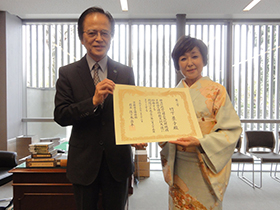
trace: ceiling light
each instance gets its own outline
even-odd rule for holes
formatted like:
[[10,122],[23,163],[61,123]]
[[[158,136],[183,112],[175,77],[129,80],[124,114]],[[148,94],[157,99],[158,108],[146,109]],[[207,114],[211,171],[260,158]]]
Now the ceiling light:
[[122,11],[128,11],[128,4],[127,0],[120,0]]
[[255,5],[261,1],[262,0],[252,0],[251,3],[247,4],[249,5],[247,6],[242,10],[244,11],[248,11],[252,9]]

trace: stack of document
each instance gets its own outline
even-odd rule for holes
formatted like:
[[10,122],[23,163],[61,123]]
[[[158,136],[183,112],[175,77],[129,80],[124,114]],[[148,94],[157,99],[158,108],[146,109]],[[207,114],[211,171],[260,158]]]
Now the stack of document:
[[55,167],[56,165],[56,161],[57,151],[54,147],[55,143],[53,142],[37,142],[39,143],[34,143],[29,145],[29,150],[31,154],[31,158],[26,158],[26,167]]

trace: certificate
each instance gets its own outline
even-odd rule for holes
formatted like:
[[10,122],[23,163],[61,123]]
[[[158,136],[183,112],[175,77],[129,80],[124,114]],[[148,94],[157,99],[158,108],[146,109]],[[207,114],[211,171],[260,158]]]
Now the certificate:
[[141,87],[126,85],[120,85],[116,84],[113,96],[114,104],[114,120],[116,140],[116,145],[125,144],[132,144],[154,142],[161,142],[175,140],[181,137],[193,136],[198,138],[202,137],[201,131],[197,119],[189,92],[188,88],[161,88]]

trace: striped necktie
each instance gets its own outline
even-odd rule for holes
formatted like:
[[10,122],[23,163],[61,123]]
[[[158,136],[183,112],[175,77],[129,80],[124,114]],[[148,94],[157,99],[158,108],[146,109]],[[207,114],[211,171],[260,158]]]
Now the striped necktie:
[[[93,81],[94,79],[94,84],[95,86],[101,81],[99,75],[98,76],[98,71],[100,68],[99,64],[97,62],[93,67],[93,69],[91,73],[92,73]],[[101,108],[103,108],[104,100],[101,104]]]
[[98,76],[98,71],[100,68],[99,64],[97,63],[93,66],[93,70],[91,71],[93,71],[93,75],[94,85],[96,86],[100,81],[99,74]]

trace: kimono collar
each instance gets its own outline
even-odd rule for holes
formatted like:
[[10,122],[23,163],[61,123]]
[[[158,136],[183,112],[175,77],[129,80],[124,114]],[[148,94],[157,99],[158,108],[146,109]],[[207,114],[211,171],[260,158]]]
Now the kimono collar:
[[195,85],[195,84],[201,81],[206,80],[211,81],[211,80],[208,76],[204,76],[206,77],[203,77],[198,80],[190,87],[186,84],[185,79],[186,78],[181,79],[181,80],[176,87],[177,88],[187,88],[191,89],[196,86]]

